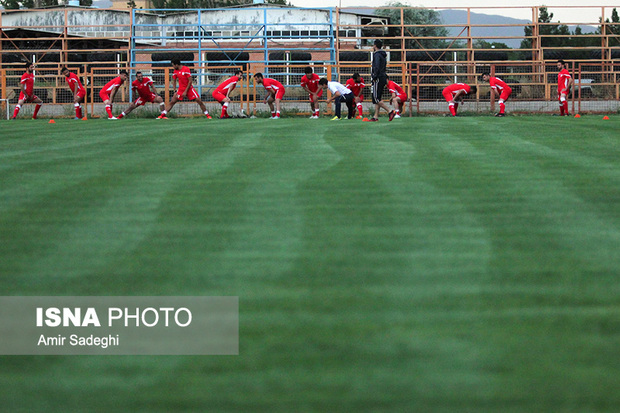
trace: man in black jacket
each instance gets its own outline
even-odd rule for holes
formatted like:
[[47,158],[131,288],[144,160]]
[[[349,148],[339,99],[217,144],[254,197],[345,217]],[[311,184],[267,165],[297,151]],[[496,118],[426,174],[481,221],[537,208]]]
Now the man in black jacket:
[[382,97],[384,89],[387,84],[388,78],[386,70],[387,60],[387,54],[382,48],[383,44],[381,40],[376,39],[373,46],[372,76],[372,101],[375,105],[375,110],[374,117],[369,120],[372,121],[378,121],[380,108],[382,108],[388,112],[390,121],[394,118],[395,112],[388,107],[387,104],[382,101]]

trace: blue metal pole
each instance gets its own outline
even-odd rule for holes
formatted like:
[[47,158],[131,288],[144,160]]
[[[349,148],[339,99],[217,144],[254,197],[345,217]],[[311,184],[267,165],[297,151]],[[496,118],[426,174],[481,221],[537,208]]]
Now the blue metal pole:
[[[199,65],[201,65],[203,60],[202,55],[202,12],[201,8],[200,10],[199,8],[197,17],[198,19],[198,25],[197,29],[198,37],[198,59]],[[200,77],[200,81],[198,84],[199,89],[198,92],[201,96],[202,94],[202,77]]]

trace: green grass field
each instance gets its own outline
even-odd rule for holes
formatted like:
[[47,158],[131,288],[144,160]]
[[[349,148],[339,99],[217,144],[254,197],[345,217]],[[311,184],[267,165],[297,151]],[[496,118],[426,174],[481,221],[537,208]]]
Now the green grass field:
[[523,117],[404,118],[390,123],[296,119],[208,121],[203,119],[92,121],[0,121],[0,288],[3,295],[231,295],[240,297],[240,355],[215,357],[79,356],[0,357],[0,412],[617,412],[620,408],[620,214],[620,117],[585,116],[581,119],[533,116]]

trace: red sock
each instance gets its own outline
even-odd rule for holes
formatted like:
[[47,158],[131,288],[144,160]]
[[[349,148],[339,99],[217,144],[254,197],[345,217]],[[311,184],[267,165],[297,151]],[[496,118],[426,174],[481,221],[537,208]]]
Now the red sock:
[[563,103],[564,113],[566,115],[570,114],[569,113],[568,106],[568,101],[564,101]]
[[456,112],[455,105],[449,105],[449,109],[451,114],[453,115],[451,116],[456,116]]
[[124,112],[122,113],[117,116],[117,119],[120,119],[124,117],[124,115],[125,117]]
[[505,105],[503,102],[499,104],[500,109],[500,113],[503,114],[504,114],[505,110]]
[[279,118],[280,118],[280,112],[276,112],[276,117]]
[[17,117],[17,116],[19,112],[21,107],[18,105],[17,104],[14,110],[13,117],[13,118]]
[[363,116],[363,109],[361,104],[357,104],[357,108],[360,116]]
[[37,117],[37,115],[42,105],[41,104],[37,104],[35,107],[33,115],[33,119],[36,119]]
[[107,113],[109,118],[112,118],[113,117],[112,110],[110,105],[106,105],[105,109]]
[[225,106],[223,106],[221,112],[221,118],[226,118],[228,116],[227,111],[227,107]]
[[75,106],[75,109],[76,117],[81,119],[82,115],[81,117],[81,110],[80,106]]

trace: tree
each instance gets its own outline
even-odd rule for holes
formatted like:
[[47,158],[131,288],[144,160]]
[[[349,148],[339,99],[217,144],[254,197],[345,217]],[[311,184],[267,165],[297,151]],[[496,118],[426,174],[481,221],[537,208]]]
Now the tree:
[[8,10],[13,9],[18,9],[20,8],[20,4],[18,0],[0,0],[0,4],[6,9]]
[[[405,43],[405,47],[409,49],[420,49],[424,48],[435,49],[445,48],[447,41],[440,39],[419,39],[429,37],[447,37],[449,33],[447,29],[443,27],[404,27],[406,37],[417,38],[415,39],[406,39]],[[410,25],[439,25],[443,23],[438,12],[427,9],[411,8],[405,4],[395,1],[391,1],[384,6],[389,7],[403,8],[403,23],[405,26]],[[401,24],[401,9],[378,9],[375,14],[390,18],[390,25]],[[400,36],[400,27],[395,30],[391,30],[390,34],[394,36]],[[394,45],[400,48],[400,41]]]
[[[617,24],[620,23],[620,17],[615,7],[614,9],[613,7],[611,21],[608,17],[605,21],[605,23],[609,24],[611,23],[615,23],[615,25],[607,25],[607,28],[606,33],[620,35],[620,25]],[[598,32],[602,32],[602,28],[601,30],[600,26]]]
[[489,42],[482,39],[476,39],[473,43],[473,48],[478,49],[510,49],[510,48],[507,44],[499,42]]
[[[547,23],[552,23],[553,13],[549,14],[546,7],[540,7],[539,14],[538,23],[544,23],[543,25],[539,25],[539,34],[541,37],[541,46],[546,47],[558,46],[557,47],[569,46],[570,40],[568,36],[571,34],[568,26],[557,23],[559,24],[548,25]],[[532,40],[528,38],[521,41],[521,48],[532,48]],[[533,33],[532,27],[526,26],[524,29],[524,33],[526,37],[531,37]],[[555,36],[557,35],[563,35],[567,37],[548,37],[551,36]]]

